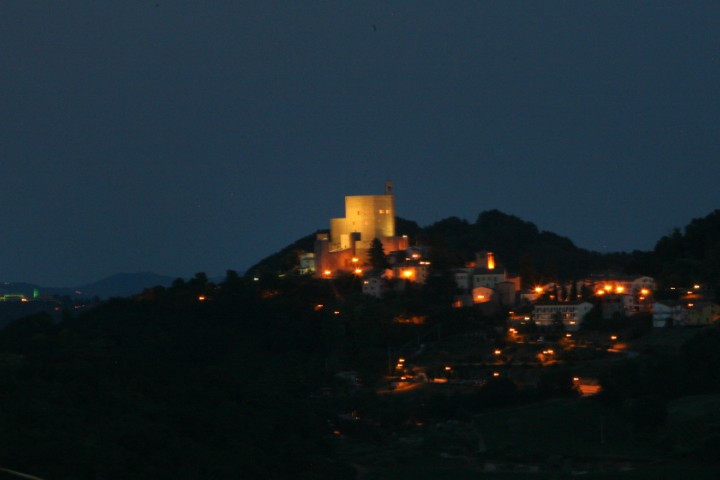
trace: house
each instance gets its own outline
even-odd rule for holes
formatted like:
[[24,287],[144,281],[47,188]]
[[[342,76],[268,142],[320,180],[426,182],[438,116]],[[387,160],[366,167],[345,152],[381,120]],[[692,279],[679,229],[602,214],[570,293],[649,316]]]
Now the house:
[[299,264],[299,268],[298,272],[300,275],[315,274],[315,253],[310,253],[305,252],[298,255]]
[[473,304],[485,303],[490,302],[495,295],[495,291],[490,288],[482,286],[477,287],[473,288],[472,293]]
[[560,318],[566,330],[573,331],[578,330],[586,314],[592,310],[593,304],[589,302],[543,302],[535,304],[532,314],[532,318],[536,325],[544,327],[550,327]]
[[373,296],[377,298],[381,298],[383,292],[385,280],[379,276],[368,276],[363,279],[362,286],[362,294]]
[[413,259],[392,265],[393,278],[401,279],[420,284],[424,284],[426,281],[430,273],[430,262],[422,259]]
[[[472,304],[484,303],[493,298],[503,306],[513,306],[516,302],[516,293],[520,288],[520,277],[508,277],[506,269],[497,262],[493,252],[482,251],[476,254],[476,259],[466,267],[453,270],[453,276],[456,286],[463,294],[458,298],[464,298],[465,294],[472,299]],[[463,299],[460,304],[468,303]]]
[[653,327],[660,328],[685,325],[687,320],[688,314],[685,303],[677,300],[665,300],[661,301],[655,301],[653,304]]
[[624,317],[634,314],[633,308],[635,304],[631,295],[611,293],[609,294],[603,294],[598,296],[602,319],[605,320],[609,320],[619,316]]
[[701,302],[688,304],[687,318],[685,324],[689,326],[699,326],[712,324],[720,320],[720,305],[712,302],[704,301]]
[[624,311],[628,315],[633,315],[637,313],[652,311],[652,296],[656,286],[655,280],[651,277],[646,276],[602,274],[604,275],[592,275],[587,279],[583,281],[585,287],[590,288],[598,298],[608,295],[622,295],[626,296],[622,299]]

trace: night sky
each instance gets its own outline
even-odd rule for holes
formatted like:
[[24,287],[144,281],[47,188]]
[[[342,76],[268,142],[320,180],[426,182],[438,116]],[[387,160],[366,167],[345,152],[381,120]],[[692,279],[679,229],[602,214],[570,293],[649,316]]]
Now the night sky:
[[382,193],[385,180],[395,181],[397,214],[425,225],[453,215],[473,222],[482,210],[498,209],[570,238],[581,247],[604,251],[651,249],[660,236],[720,207],[720,2],[652,1],[323,1],[22,1],[0,3],[0,198],[4,219],[0,243],[0,280],[33,282],[51,286],[76,285],[119,272],[149,271],[186,278],[199,271],[221,276],[228,269],[242,270],[302,236],[328,226],[329,218],[343,216],[344,195]]

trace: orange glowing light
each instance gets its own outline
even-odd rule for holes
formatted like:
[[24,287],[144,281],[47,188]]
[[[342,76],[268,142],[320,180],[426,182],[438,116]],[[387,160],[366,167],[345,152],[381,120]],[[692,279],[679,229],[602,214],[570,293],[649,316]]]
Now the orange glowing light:
[[198,295],[198,300],[201,301],[205,301],[206,299],[206,297],[202,295],[200,295],[199,297]]
[[402,273],[402,274],[405,278],[409,278],[413,276],[413,274],[412,270],[404,270]]
[[358,268],[354,270],[354,272],[357,276],[358,275],[362,274],[362,269]]
[[543,292],[543,288],[538,286],[539,287],[535,287],[534,291],[538,294],[541,294]]
[[330,276],[332,274],[331,270],[324,270],[323,274],[326,276]]
[[603,290],[597,290],[596,293],[596,295],[604,295],[605,293],[605,291]]
[[616,293],[618,293],[618,294],[623,292],[624,291],[624,287],[620,286],[619,286],[617,287],[616,288]]
[[607,284],[603,287],[605,291],[610,292],[612,290],[612,286],[608,284]]
[[452,369],[452,367],[448,366],[446,366],[443,368],[447,371],[453,370]]
[[494,269],[495,267],[494,254],[489,252],[487,255],[487,269],[490,270]]
[[360,262],[359,261],[359,259],[357,257],[353,257],[351,261],[354,263]]
[[495,377],[499,377],[500,375],[500,373],[498,372],[493,372],[492,376],[493,375]]
[[494,353],[495,355],[499,355],[503,352],[501,350],[497,349],[495,351],[494,349]]
[[648,289],[644,288],[643,289],[642,288],[640,292],[643,296],[647,296],[650,293]]

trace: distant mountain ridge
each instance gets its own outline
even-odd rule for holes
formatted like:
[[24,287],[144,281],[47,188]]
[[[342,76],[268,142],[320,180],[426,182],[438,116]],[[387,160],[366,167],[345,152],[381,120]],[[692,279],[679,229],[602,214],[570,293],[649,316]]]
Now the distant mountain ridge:
[[116,297],[126,297],[141,293],[144,289],[155,286],[170,286],[175,278],[150,272],[139,272],[135,273],[118,273],[94,282],[74,287],[46,287],[35,284],[20,282],[6,282],[0,283],[0,294],[19,293],[31,297],[36,289],[40,295],[55,295],[88,298],[97,296],[101,299]]
[[150,272],[139,272],[137,273],[118,273],[95,282],[77,287],[76,290],[82,292],[82,295],[89,296],[97,296],[101,298],[120,297],[125,297],[141,293],[146,288],[157,286],[169,287],[176,278],[157,274]]

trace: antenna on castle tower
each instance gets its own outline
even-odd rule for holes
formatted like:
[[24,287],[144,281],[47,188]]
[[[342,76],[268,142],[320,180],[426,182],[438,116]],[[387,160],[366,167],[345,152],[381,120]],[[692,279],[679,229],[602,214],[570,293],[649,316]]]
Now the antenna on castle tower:
[[387,195],[392,195],[393,191],[393,182],[389,181],[388,180],[385,184],[385,191]]

